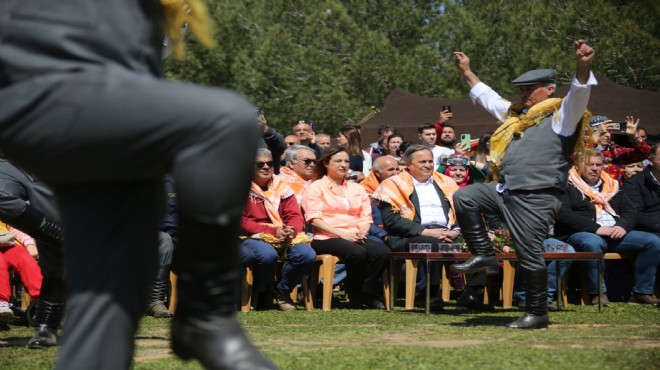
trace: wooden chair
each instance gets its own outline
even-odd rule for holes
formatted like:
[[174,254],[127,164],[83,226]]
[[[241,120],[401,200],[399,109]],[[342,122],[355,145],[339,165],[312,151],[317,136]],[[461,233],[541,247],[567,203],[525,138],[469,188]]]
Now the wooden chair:
[[[244,269],[242,277],[241,302],[241,312],[248,312],[251,310],[252,300],[253,270],[251,266]],[[313,299],[309,296],[310,292],[307,281],[303,278],[302,281],[302,287],[305,300],[305,307],[307,311],[313,311]],[[290,295],[291,299],[296,303],[298,300],[298,288],[295,286]],[[285,261],[280,260],[276,269],[276,273],[281,270],[281,265]]]
[[[321,255],[317,255],[315,262],[317,266],[313,267],[310,276],[309,293],[305,292],[306,301],[309,298],[313,306],[313,300],[315,296],[317,286],[321,278],[323,279],[322,310],[325,311],[331,311],[332,298],[334,274],[336,265],[341,260],[337,257],[329,254],[323,254]],[[386,311],[390,309],[389,277],[387,269],[385,270],[382,277]]]

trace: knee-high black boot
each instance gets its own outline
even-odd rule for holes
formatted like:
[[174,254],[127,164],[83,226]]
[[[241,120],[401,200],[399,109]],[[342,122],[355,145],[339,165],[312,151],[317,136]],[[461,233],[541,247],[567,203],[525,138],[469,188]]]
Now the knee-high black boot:
[[488,274],[497,274],[499,271],[498,261],[487,232],[483,218],[480,212],[468,210],[464,212],[457,212],[456,216],[462,233],[470,251],[474,256],[463,263],[451,265],[450,270],[461,273],[471,273],[484,271]]
[[58,338],[57,331],[61,323],[64,313],[64,304],[46,301],[47,300],[40,299],[36,305],[36,312],[34,321],[36,325],[35,331],[32,337],[26,346],[31,349],[39,349],[56,346]]
[[181,273],[178,277],[179,297],[177,310],[172,325],[172,346],[175,354],[185,360],[195,358],[207,369],[277,369],[274,365],[262,355],[256,347],[252,344],[240,325],[236,317],[236,280],[240,272],[236,270],[228,273],[220,273],[206,279],[195,277],[187,273]]
[[532,271],[524,270],[526,289],[526,312],[522,317],[513,322],[506,325],[511,328],[526,329],[547,329],[549,322],[547,296],[547,268],[540,270]]
[[167,289],[169,286],[169,282],[170,266],[159,266],[158,272],[155,280],[152,285],[146,310],[146,314],[156,317],[171,317],[173,316],[164,303]]
[[179,295],[177,309],[171,326],[171,336],[173,352],[183,359],[197,359],[207,369],[276,369],[275,365],[265,358],[251,342],[242,328],[236,317],[236,304],[239,291],[237,282],[240,274],[238,258],[238,218],[232,218],[228,224],[221,226],[195,222],[184,217],[179,217],[179,247],[175,260],[178,270],[177,282]]

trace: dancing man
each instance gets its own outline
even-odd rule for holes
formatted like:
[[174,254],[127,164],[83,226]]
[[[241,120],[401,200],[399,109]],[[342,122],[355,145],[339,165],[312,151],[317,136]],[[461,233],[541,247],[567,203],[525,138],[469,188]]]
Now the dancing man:
[[560,206],[559,196],[565,191],[572,152],[581,153],[589,143],[590,132],[585,111],[589,99],[591,87],[597,83],[589,67],[595,51],[583,41],[575,41],[576,73],[567,96],[563,99],[554,98],[556,71],[548,69],[528,71],[511,82],[520,89],[520,102],[513,105],[481,81],[471,69],[469,57],[462,52],[454,52],[456,66],[470,89],[470,96],[474,103],[478,103],[502,123],[491,138],[491,160],[489,164],[497,183],[470,185],[457,191],[454,197],[457,219],[469,248],[474,256],[464,263],[452,265],[452,270],[464,273],[485,272],[490,274],[498,272],[498,261],[487,234],[482,215],[486,213],[502,215],[511,233],[526,284],[526,313],[507,327],[529,329],[547,328],[549,321],[547,306],[547,277],[545,260],[541,256],[543,241]]

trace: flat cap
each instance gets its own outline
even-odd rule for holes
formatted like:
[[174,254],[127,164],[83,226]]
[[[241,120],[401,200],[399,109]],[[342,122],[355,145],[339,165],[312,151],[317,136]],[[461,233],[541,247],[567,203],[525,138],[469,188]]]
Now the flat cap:
[[539,83],[555,83],[556,77],[556,71],[552,69],[541,69],[537,70],[531,70],[524,73],[512,81],[512,85],[516,86],[533,85]]

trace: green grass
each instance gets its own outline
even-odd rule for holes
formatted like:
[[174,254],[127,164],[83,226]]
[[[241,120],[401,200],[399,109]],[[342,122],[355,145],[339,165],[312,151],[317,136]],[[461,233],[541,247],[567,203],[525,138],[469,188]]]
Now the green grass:
[[[313,311],[282,312],[273,310],[239,314],[240,319],[255,342],[281,369],[581,369],[660,369],[660,308],[616,302],[599,314],[595,307],[571,305],[563,311],[551,313],[551,326],[549,330],[526,331],[509,329],[502,326],[520,316],[520,310],[500,310],[490,313],[470,313],[456,309],[450,302],[444,312],[426,315],[420,310],[410,312],[399,309],[393,314],[384,311],[335,309],[329,312]],[[144,318],[137,336],[137,347],[134,369],[201,369],[197,363],[180,361],[171,355],[168,345],[168,319]],[[0,332],[0,368],[14,370],[51,368],[56,354],[55,349],[39,351],[23,348],[32,331],[27,327],[11,327],[9,331]]]

